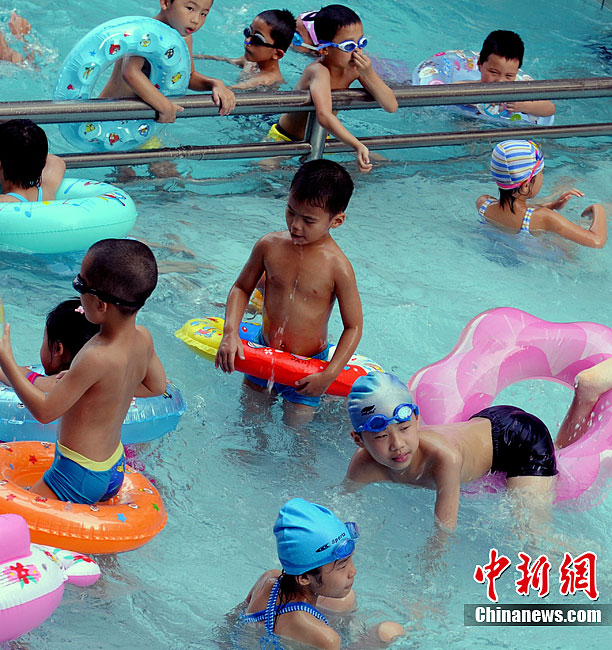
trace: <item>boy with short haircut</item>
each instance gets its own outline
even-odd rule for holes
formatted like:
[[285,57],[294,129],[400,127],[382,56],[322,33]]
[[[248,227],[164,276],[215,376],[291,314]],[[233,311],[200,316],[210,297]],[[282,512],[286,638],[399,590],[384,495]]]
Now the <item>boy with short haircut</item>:
[[295,29],[295,18],[289,10],[268,10],[258,14],[249,27],[244,29],[244,55],[237,58],[230,58],[218,56],[195,54],[194,58],[222,61],[241,67],[240,81],[230,87],[234,89],[245,90],[262,86],[275,90],[284,82],[279,65],[279,60],[283,58],[291,42]]
[[119,491],[123,478],[124,457],[121,442],[121,427],[133,397],[161,395],[166,387],[165,372],[155,352],[151,335],[144,327],[135,325],[136,315],[157,284],[157,268],[155,259],[149,248],[136,240],[108,239],[97,242],[89,249],[82,261],[80,272],[73,281],[73,288],[81,294],[81,303],[86,317],[89,321],[100,325],[100,332],[91,338],[76,355],[69,369],[47,394],[35,388],[21,372],[14,359],[10,342],[10,327],[6,324],[0,344],[0,365],[21,401],[40,422],[47,423],[61,417],[54,461],[51,467],[31,489],[33,493],[46,497],[79,503],[94,503],[110,499]]
[[[116,62],[109,80],[99,96],[100,98],[139,97],[158,112],[157,121],[163,123],[173,123],[176,119],[176,113],[184,110],[182,106],[174,103],[153,86],[148,77],[150,64],[143,56],[129,56]],[[161,11],[154,18],[175,29],[184,37],[191,57],[192,55],[192,35],[202,27],[212,6],[213,0],[160,0]],[[221,80],[205,76],[195,70],[192,59],[189,89],[199,91],[211,90],[214,103],[219,107],[219,115],[228,115],[235,107],[235,98],[233,92],[227,88]]]
[[[368,148],[343,126],[332,109],[332,90],[347,89],[357,79],[383,109],[389,112],[396,112],[398,104],[394,94],[373,69],[370,59],[362,52],[368,41],[363,34],[363,26],[357,14],[349,8],[342,5],[328,5],[314,15],[314,28],[318,41],[316,48],[320,54],[320,58],[306,67],[294,90],[306,90],[310,91],[319,124],[338,139],[355,149],[360,171],[369,172],[372,167]],[[296,141],[304,138],[308,113],[293,112],[283,114],[267,135],[275,141]]]
[[435,521],[444,529],[456,528],[461,484],[473,481],[490,472],[507,472],[507,487],[526,491],[530,496],[551,494],[557,472],[553,441],[545,424],[535,416],[513,406],[492,406],[473,415],[469,421],[433,426],[420,426],[418,409],[407,388],[396,376],[385,373],[370,373],[355,380],[348,399],[348,407],[353,429],[351,435],[359,449],[354,453],[345,477],[360,483],[384,481],[399,482],[436,490]]
[[[342,225],[353,188],[351,177],[341,165],[327,160],[315,160],[302,165],[292,181],[286,211],[287,230],[264,235],[255,245],[250,257],[229,293],[226,309],[224,334],[217,354],[216,365],[226,372],[233,372],[236,354],[244,360],[243,344],[239,336],[240,322],[253,291],[265,272],[263,323],[259,343],[302,356],[328,360],[328,323],[334,303],[337,298],[344,328],[331,361],[323,371],[312,374],[296,382],[296,386],[274,385],[276,391],[293,404],[297,419],[306,420],[311,418],[321,396],[344,367],[357,347],[362,331],[362,309],[353,269],[349,261],[332,238],[329,231]],[[249,376],[246,381],[264,391],[268,381]]]
[[[515,81],[520,67],[522,66],[524,53],[524,44],[519,35],[514,32],[505,30],[497,30],[490,33],[486,38],[480,52],[478,63],[482,83]],[[510,112],[519,112],[543,117],[553,115],[556,110],[554,104],[548,100],[537,100],[533,101],[518,101],[504,102]]]
[[59,186],[63,179],[66,166],[63,160],[56,156],[48,153],[48,141],[44,130],[29,119],[15,119],[0,124],[0,202],[30,202],[54,200]]

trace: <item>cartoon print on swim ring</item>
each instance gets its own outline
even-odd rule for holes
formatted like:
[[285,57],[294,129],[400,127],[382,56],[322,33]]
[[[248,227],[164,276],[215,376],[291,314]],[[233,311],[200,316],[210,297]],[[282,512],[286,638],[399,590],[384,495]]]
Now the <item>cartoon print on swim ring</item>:
[[[177,30],[155,19],[135,16],[127,16],[108,21],[96,27],[77,42],[64,61],[58,77],[53,95],[53,100],[70,100],[91,99],[96,83],[106,68],[125,56],[142,56],[150,62],[150,82],[166,96],[183,96],[188,88],[191,68],[191,61],[186,43]],[[66,140],[80,150],[92,151],[129,150],[144,144],[158,132],[160,125],[151,119],[72,123],[60,123],[60,131]]]
[[[474,414],[492,405],[496,396],[510,385],[524,380],[539,379],[555,381],[573,389],[576,374],[612,356],[612,329],[600,324],[588,322],[558,323],[546,321],[518,309],[505,307],[488,310],[473,318],[464,328],[456,345],[446,357],[416,372],[406,384],[418,405],[423,422],[430,425],[466,421]],[[595,406],[592,424],[584,435],[568,446],[556,451],[557,466],[556,501],[579,500],[572,505],[591,507],[601,500],[602,491],[612,475],[612,458],[608,450],[612,450],[612,390],[601,396]]]

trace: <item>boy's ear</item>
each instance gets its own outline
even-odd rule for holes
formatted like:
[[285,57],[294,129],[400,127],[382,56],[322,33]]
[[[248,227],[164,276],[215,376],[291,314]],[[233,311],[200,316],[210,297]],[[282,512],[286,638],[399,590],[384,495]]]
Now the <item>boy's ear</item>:
[[282,49],[278,48],[274,50],[274,53],[272,58],[278,60],[282,59],[284,57],[285,53]]
[[330,222],[330,228],[336,228],[343,224],[345,220],[346,216],[345,212],[340,212],[333,216]]
[[365,448],[362,438],[359,434],[352,430],[351,431],[351,436],[356,445],[361,448]]

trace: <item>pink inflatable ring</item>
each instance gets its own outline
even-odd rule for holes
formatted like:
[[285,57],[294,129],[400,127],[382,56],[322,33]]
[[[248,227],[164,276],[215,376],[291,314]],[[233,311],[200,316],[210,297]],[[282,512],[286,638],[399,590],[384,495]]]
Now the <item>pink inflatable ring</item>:
[[[470,416],[491,405],[498,394],[513,383],[530,379],[543,379],[558,382],[573,389],[576,374],[612,356],[612,329],[600,324],[587,322],[565,323],[549,322],[517,309],[505,307],[484,311],[468,323],[450,354],[443,359],[420,370],[412,376],[407,385],[420,409],[422,422],[431,425],[469,420]],[[594,408],[590,428],[579,440],[556,452],[558,473],[556,502],[580,498],[580,506],[589,507],[600,501],[602,491],[612,474],[612,454],[605,453],[612,448],[612,390],[601,396]]]

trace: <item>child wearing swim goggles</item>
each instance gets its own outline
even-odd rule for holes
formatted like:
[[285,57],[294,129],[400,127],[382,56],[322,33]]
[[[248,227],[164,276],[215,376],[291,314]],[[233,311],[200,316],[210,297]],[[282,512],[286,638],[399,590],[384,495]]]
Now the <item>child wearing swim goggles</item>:
[[229,88],[243,90],[261,87],[276,89],[284,82],[279,65],[291,42],[295,29],[295,18],[289,10],[268,10],[260,13],[254,18],[250,25],[243,30],[244,40],[244,54],[237,58],[198,54],[194,55],[194,58],[222,61],[241,67],[242,71],[238,82]]
[[544,162],[543,155],[539,147],[531,141],[521,140],[507,140],[496,145],[492,153],[490,167],[492,176],[499,188],[499,200],[487,194],[477,198],[476,204],[481,217],[494,224],[517,234],[533,234],[537,231],[549,231],[582,245],[601,249],[606,243],[607,231],[605,210],[600,204],[594,204],[583,210],[582,217],[591,217],[591,224],[588,230],[572,222],[556,211],[565,206],[572,197],[583,197],[584,193],[575,188],[564,192],[555,200],[530,206],[526,205],[528,200],[536,197],[542,187]]
[[[302,41],[302,46],[317,53],[319,58],[305,69],[294,90],[306,90],[310,91],[319,124],[328,132],[355,150],[360,171],[368,172],[372,168],[369,151],[340,121],[332,107],[332,90],[348,89],[354,81],[358,81],[387,112],[396,112],[398,105],[394,93],[382,80],[374,70],[370,59],[363,51],[368,41],[364,35],[361,20],[354,11],[342,5],[328,5],[309,17],[313,22],[310,30],[312,45]],[[267,136],[274,141],[298,141],[304,138],[308,113],[293,112],[283,114],[271,128]]]
[[[357,572],[352,561],[359,533],[355,522],[342,522],[328,508],[296,498],[287,502],[280,511],[273,529],[277,543],[277,550],[282,569],[266,571],[253,586],[246,599],[246,610],[241,619],[243,623],[264,623],[269,639],[278,636],[287,637],[316,648],[328,649],[340,647],[340,637],[330,626],[325,616],[317,607],[337,612],[353,611],[357,605],[352,586]],[[367,633],[369,640],[376,643],[370,647],[382,647],[404,633],[402,625],[386,620]]]

